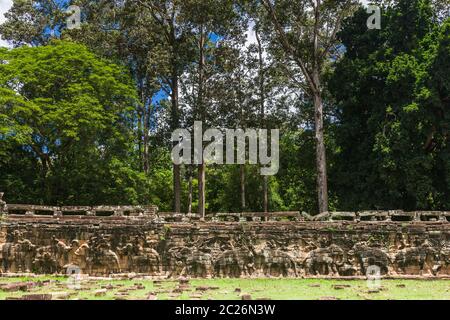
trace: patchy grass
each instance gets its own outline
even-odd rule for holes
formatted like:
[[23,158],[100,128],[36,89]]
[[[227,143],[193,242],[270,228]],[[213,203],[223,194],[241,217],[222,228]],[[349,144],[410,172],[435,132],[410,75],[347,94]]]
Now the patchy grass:
[[[73,282],[69,282],[67,277],[41,277],[0,278],[0,286],[8,283],[21,282],[30,282],[39,283],[43,285],[33,287],[24,292],[7,292],[0,290],[0,301],[10,297],[20,297],[27,294],[37,294],[63,292],[70,295],[67,299],[109,300],[116,299],[146,299],[152,292],[159,300],[170,299],[194,299],[233,300],[240,299],[241,294],[250,294],[253,299],[296,300],[314,300],[329,297],[344,300],[359,300],[364,299],[385,300],[389,299],[404,300],[450,300],[450,280],[382,280],[380,290],[372,293],[365,280],[340,280],[306,279],[220,279],[190,280],[189,285],[180,292],[176,289],[179,285],[178,281],[161,280],[155,282],[149,279],[117,280],[102,280],[86,279],[81,281],[79,288],[74,287]],[[96,290],[107,291],[97,295]]]

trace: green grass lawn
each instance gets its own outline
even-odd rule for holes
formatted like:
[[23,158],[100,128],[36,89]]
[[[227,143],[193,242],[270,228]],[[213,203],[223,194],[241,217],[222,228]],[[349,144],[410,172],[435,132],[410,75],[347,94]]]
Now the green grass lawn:
[[[45,277],[0,278],[0,287],[6,283],[21,282],[48,282],[44,285],[33,287],[26,291],[6,292],[0,289],[0,301],[10,297],[20,297],[24,295],[33,294],[62,292],[69,295],[66,299],[99,299],[103,300],[120,299],[146,299],[152,292],[159,300],[170,299],[195,299],[232,300],[241,299],[241,294],[250,294],[252,299],[307,300],[324,299],[332,297],[343,300],[378,299],[398,299],[402,300],[411,299],[440,299],[450,300],[450,280],[381,280],[379,292],[372,292],[365,280],[335,280],[313,279],[222,279],[200,280],[191,279],[188,286],[181,291],[176,289],[179,285],[178,281],[171,281],[163,280],[155,283],[151,279],[139,280],[135,279],[131,280],[82,280],[79,288],[69,286],[65,277],[50,277]],[[97,290],[107,291],[96,295]]]

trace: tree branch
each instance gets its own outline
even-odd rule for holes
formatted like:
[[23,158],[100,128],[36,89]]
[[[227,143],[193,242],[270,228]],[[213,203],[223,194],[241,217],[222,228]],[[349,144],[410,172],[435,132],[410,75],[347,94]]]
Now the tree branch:
[[280,43],[286,52],[291,55],[291,56],[300,68],[307,81],[308,84],[313,93],[317,93],[320,91],[313,79],[309,73],[303,60],[299,57],[296,51],[291,44],[288,39],[285,32],[280,24],[274,9],[272,5],[269,0],[263,0],[263,4],[266,10],[271,17],[276,31],[277,32]]

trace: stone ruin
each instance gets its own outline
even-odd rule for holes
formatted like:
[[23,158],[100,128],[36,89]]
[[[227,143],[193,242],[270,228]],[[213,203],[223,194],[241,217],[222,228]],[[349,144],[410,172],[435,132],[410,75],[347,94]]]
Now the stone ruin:
[[295,212],[261,213],[219,213],[203,219],[194,214],[188,215],[159,212],[156,206],[126,206],[62,207],[6,204],[0,195],[0,211],[3,215],[0,221],[0,273],[66,274],[75,270],[94,276],[133,273],[151,276],[172,278],[181,276],[205,278],[216,277],[350,277],[365,276],[369,269],[376,268],[382,276],[397,277],[411,276],[450,277],[450,212],[413,212],[391,211],[337,212],[312,217],[305,213]]

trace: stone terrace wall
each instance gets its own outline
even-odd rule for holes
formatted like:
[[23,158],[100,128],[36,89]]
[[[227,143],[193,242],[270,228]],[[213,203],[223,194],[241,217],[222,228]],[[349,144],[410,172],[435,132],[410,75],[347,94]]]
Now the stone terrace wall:
[[[264,214],[245,215],[239,214],[228,214],[218,215],[210,222],[199,221],[195,215],[190,218],[178,215],[165,214],[129,217],[123,216],[100,217],[90,216],[67,216],[7,215],[2,218],[0,226],[0,269],[2,273],[31,272],[42,274],[61,273],[80,269],[84,273],[95,275],[132,272],[156,276],[177,277],[181,275],[193,277],[244,277],[281,276],[285,277],[318,276],[352,276],[365,275],[369,268],[378,268],[383,275],[396,276],[409,275],[450,276],[450,225],[447,212],[424,213],[406,213],[396,212],[336,213],[313,218],[301,213],[281,213],[274,219],[283,221],[252,221],[267,219]],[[304,221],[300,220],[328,220],[324,221]]]

